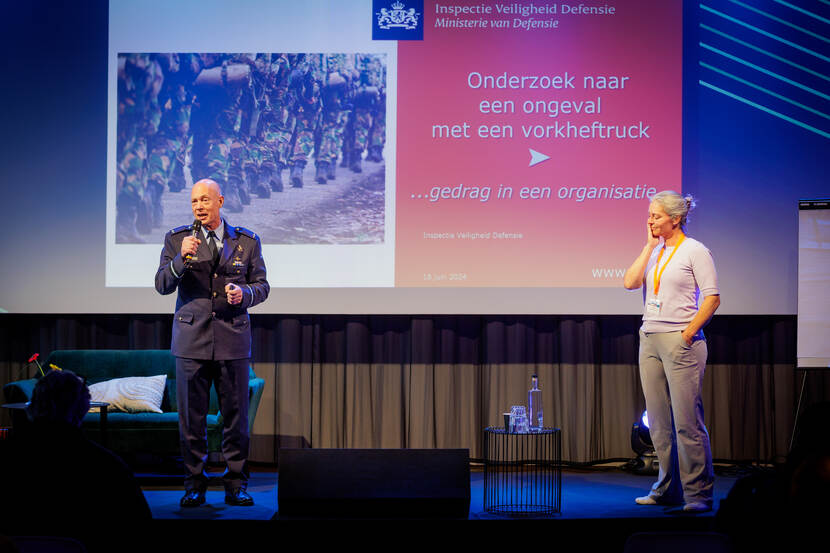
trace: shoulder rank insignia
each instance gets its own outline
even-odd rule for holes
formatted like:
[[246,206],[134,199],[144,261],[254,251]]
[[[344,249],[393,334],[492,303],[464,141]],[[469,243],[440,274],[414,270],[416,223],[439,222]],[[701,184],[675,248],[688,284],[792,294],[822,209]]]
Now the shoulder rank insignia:
[[257,234],[252,231],[244,227],[235,227],[235,229],[238,233],[243,234],[249,237],[254,239],[258,239]]

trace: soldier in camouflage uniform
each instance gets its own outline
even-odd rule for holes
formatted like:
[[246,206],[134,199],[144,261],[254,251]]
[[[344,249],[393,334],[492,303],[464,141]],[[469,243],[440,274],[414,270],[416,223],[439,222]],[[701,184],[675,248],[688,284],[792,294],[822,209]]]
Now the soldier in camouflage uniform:
[[253,68],[252,83],[253,94],[250,101],[244,104],[242,123],[240,133],[245,146],[242,165],[244,178],[248,192],[257,195],[262,198],[270,197],[270,189],[262,187],[259,181],[259,173],[263,160],[263,156],[267,153],[258,133],[258,129],[264,105],[267,100],[265,91],[267,83],[268,72],[270,68],[270,54],[260,53],[256,55]]
[[368,144],[369,132],[372,125],[371,112],[375,110],[379,99],[379,93],[376,80],[370,67],[372,59],[366,55],[360,62],[362,67],[353,94],[353,101],[354,109],[350,123],[352,133],[349,156],[349,166],[352,171],[358,173],[362,172],[361,164],[364,151],[366,151]]
[[254,76],[257,72],[256,56],[252,54],[239,54],[234,56],[232,61],[237,64],[246,64],[249,69],[249,76],[240,88],[240,94],[236,100],[241,113],[240,126],[231,145],[231,166],[229,170],[229,184],[236,187],[242,204],[249,205],[251,201],[248,179],[246,173],[246,165],[250,165],[248,161],[250,157],[255,160],[255,166],[259,165],[260,152],[256,140],[256,129],[259,111],[259,105],[256,93]]
[[192,97],[189,88],[201,68],[200,59],[194,54],[173,54],[154,55],[164,72],[163,86],[158,98],[161,114],[159,130],[152,138],[148,160],[148,193],[152,196],[153,212],[153,227],[161,226],[163,217],[161,197],[166,186],[173,192],[178,192],[185,187],[184,170],[190,132],[190,120]]
[[282,172],[289,167],[293,148],[292,139],[296,121],[293,108],[294,100],[294,94],[289,90],[292,72],[297,67],[304,63],[305,54],[286,54],[287,63],[282,66],[276,79],[271,98],[271,103],[273,107],[276,121],[275,134],[277,147],[275,156],[276,168],[275,179],[279,184],[281,192],[283,183]]
[[289,59],[283,54],[261,54],[257,56],[254,83],[254,92],[256,100],[256,110],[251,119],[248,162],[245,167],[245,173],[251,192],[257,193],[261,198],[269,198],[271,191],[282,192],[283,186],[280,171],[285,168],[284,158],[286,146],[290,141],[291,132],[285,128],[286,118],[284,103],[288,82]]
[[386,98],[385,87],[381,86],[379,89],[379,97],[371,114],[372,122],[369,134],[369,149],[366,160],[376,162],[383,162],[383,156],[382,154],[385,143]]
[[117,163],[116,174],[116,242],[142,242],[139,234],[149,234],[152,230],[150,196],[147,192],[147,178],[148,138],[156,133],[161,117],[157,99],[163,80],[161,66],[147,54],[128,54],[119,56],[118,83]]
[[291,148],[290,163],[291,169],[290,180],[293,187],[303,188],[303,172],[314,145],[314,132],[321,106],[320,90],[321,92],[320,82],[315,78],[312,64],[307,61],[299,66],[292,69],[289,78],[289,92],[291,96],[290,106],[294,119],[294,129],[291,141]]
[[243,172],[244,144],[240,141],[243,116],[243,104],[252,96],[250,70],[245,70],[247,59],[239,55],[234,58],[223,54],[201,54],[204,67],[195,81],[195,92],[194,109],[192,115],[193,143],[193,163],[195,172],[219,183],[225,195],[224,209],[231,212],[241,212],[243,208],[242,198],[247,196]]
[[315,155],[316,174],[315,179],[318,183],[323,184],[335,178],[337,160],[342,141],[343,133],[346,122],[346,117],[344,110],[347,82],[339,72],[340,61],[331,56],[328,61],[328,73],[322,91],[322,112]]

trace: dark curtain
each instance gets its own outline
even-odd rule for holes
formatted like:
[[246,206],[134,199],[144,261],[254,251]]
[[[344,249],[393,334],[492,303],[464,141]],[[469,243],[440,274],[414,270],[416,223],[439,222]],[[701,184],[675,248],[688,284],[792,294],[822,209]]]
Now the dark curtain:
[[[257,374],[266,380],[265,392],[255,422],[251,457],[253,461],[276,462],[278,447],[409,448],[469,448],[472,458],[481,458],[481,430],[488,425],[501,425],[502,414],[515,404],[526,404],[531,374],[538,373],[543,396],[545,423],[563,429],[563,458],[574,463],[630,457],[629,432],[644,406],[637,368],[639,316],[525,316],[253,315],[254,353],[252,361]],[[795,369],[796,320],[794,316],[716,316],[706,330],[710,354],[704,386],[704,402],[714,458],[735,461],[781,461],[787,452],[803,378],[806,373],[804,405],[830,399],[830,378],[825,371],[800,372]],[[171,315],[0,315],[0,382],[4,383],[35,374],[25,363],[34,351],[45,357],[54,349],[141,349],[170,347]],[[0,424],[9,425],[8,412],[1,412]]]

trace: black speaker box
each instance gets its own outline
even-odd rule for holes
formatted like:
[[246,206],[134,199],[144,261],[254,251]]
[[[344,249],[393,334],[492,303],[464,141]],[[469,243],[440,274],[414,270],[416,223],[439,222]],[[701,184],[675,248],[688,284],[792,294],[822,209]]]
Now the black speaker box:
[[279,449],[278,517],[366,518],[467,518],[469,514],[470,488],[469,453],[467,449]]

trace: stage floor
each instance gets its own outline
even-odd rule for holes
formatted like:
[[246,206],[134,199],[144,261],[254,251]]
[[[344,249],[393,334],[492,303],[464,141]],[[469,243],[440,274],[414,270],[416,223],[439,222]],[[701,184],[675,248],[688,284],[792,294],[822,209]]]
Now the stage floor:
[[[646,494],[654,480],[653,476],[634,475],[616,468],[578,470],[564,469],[562,480],[562,513],[552,518],[557,520],[570,519],[675,519],[679,516],[667,513],[667,508],[657,506],[641,506],[634,503],[634,498]],[[259,469],[252,472],[248,490],[256,504],[251,507],[234,507],[224,504],[224,490],[218,482],[207,490],[205,504],[199,507],[184,509],[178,505],[183,492],[182,485],[168,478],[163,484],[141,485],[156,520],[271,520],[278,511],[277,494],[278,472]],[[483,511],[483,471],[475,465],[471,470],[471,497],[469,519],[487,520],[509,518],[491,515]],[[722,499],[727,495],[737,478],[733,475],[716,474],[714,495],[715,499],[713,512],[693,516],[698,519],[712,519]]]

